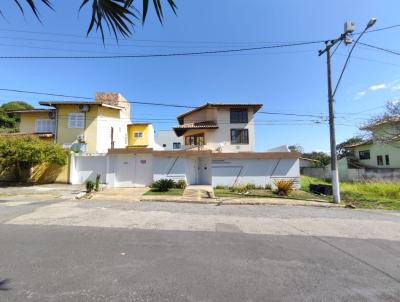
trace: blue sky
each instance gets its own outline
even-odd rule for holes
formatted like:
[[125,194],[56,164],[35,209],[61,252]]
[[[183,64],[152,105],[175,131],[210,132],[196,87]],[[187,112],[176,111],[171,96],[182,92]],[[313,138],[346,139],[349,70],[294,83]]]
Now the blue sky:
[[[378,18],[376,28],[400,24],[400,2],[396,0],[339,0],[327,2],[318,0],[278,1],[252,0],[213,0],[191,1],[177,0],[178,17],[167,11],[164,26],[158,23],[154,14],[150,14],[144,28],[138,23],[133,37],[117,46],[112,39],[103,48],[99,34],[91,34],[89,39],[84,38],[88,24],[89,8],[78,14],[79,0],[62,1],[54,0],[54,12],[42,7],[40,11],[43,23],[38,23],[31,13],[21,16],[12,0],[0,4],[6,19],[0,19],[0,55],[78,55],[167,53],[260,46],[278,42],[292,42],[331,39],[342,33],[344,20],[356,21],[357,30],[362,30],[371,17]],[[264,104],[263,111],[305,114],[327,114],[326,66],[324,57],[318,57],[317,52],[323,44],[273,50],[265,50],[236,54],[210,55],[205,56],[118,60],[69,60],[0,60],[0,88],[40,91],[93,97],[96,91],[118,91],[130,100],[181,104],[193,106],[209,102],[251,102]],[[386,101],[400,97],[400,57],[358,46],[348,68],[336,97],[335,107],[337,114],[337,142],[341,141],[358,133],[358,126],[372,114],[381,112]],[[318,118],[258,114],[256,121],[256,144],[259,151],[285,144],[300,144],[307,150],[329,150],[329,134],[327,125],[314,123]],[[156,130],[167,129],[174,124],[173,120],[183,109],[132,105],[133,120],[152,119]],[[400,27],[389,30],[366,34],[361,41],[392,49],[400,49]],[[36,106],[39,101],[60,98],[13,93],[0,91],[0,102],[22,99]],[[341,45],[333,58],[334,79],[336,80],[349,48]]]

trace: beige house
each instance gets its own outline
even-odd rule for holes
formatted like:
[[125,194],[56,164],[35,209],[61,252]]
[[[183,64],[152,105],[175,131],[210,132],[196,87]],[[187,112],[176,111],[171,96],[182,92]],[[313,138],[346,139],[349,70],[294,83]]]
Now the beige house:
[[178,137],[183,137],[184,148],[196,148],[194,147],[222,152],[244,152],[255,151],[254,115],[262,106],[261,104],[207,103],[206,104],[180,115],[177,118],[179,125],[173,128]]
[[392,118],[383,119],[375,123],[362,128],[362,130],[366,130],[372,133],[371,139],[358,143],[346,146],[348,163],[352,168],[361,168],[365,167],[370,168],[400,168],[400,117],[396,117]]

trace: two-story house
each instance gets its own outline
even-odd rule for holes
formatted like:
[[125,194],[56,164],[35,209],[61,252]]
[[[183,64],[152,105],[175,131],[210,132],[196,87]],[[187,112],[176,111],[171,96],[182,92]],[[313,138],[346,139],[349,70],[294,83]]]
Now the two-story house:
[[393,117],[391,118],[385,118],[369,125],[361,128],[361,130],[368,131],[371,133],[371,138],[367,140],[346,146],[347,160],[350,167],[355,168],[400,168],[400,117]]
[[40,105],[48,107],[50,109],[19,110],[12,112],[20,114],[20,128],[21,134],[34,135],[50,140],[64,147],[79,152],[92,153],[107,153],[108,149],[125,147],[128,139],[127,134],[127,125],[131,123],[130,118],[130,104],[120,93],[108,93],[98,92],[93,101],[45,101],[39,102]]
[[254,114],[263,106],[260,104],[206,103],[206,104],[178,116],[179,126],[174,127],[174,131],[178,137],[184,136],[184,144],[185,148],[199,147],[220,152],[244,152],[255,151]]

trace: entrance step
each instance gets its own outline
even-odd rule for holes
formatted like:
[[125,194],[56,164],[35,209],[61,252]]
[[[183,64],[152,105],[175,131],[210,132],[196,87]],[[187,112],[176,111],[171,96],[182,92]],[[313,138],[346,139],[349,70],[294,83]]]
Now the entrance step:
[[187,186],[183,194],[183,198],[192,199],[202,199],[215,198],[212,186],[208,185],[189,185],[191,186]]

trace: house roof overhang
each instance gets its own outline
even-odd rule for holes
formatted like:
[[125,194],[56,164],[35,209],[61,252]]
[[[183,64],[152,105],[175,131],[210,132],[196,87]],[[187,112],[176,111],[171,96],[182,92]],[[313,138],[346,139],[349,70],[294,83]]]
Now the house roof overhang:
[[202,105],[182,114],[177,117],[177,119],[180,125],[184,124],[184,118],[189,115],[195,112],[208,108],[253,108],[254,112],[255,113],[262,108],[262,104],[241,103],[205,103],[207,104]]
[[206,129],[217,129],[219,128],[216,122],[212,121],[203,121],[205,122],[201,122],[184,124],[174,127],[173,129],[175,133],[178,137],[182,136],[185,132],[189,130]]
[[124,109],[124,107],[115,105],[111,105],[106,103],[93,101],[42,101],[38,103],[41,104],[39,105],[46,106],[55,107],[59,105],[96,105],[113,109],[120,110]]
[[56,109],[42,109],[38,108],[36,109],[28,109],[12,110],[8,110],[5,112],[10,113],[19,113],[17,114],[26,113],[45,113],[52,112]]

